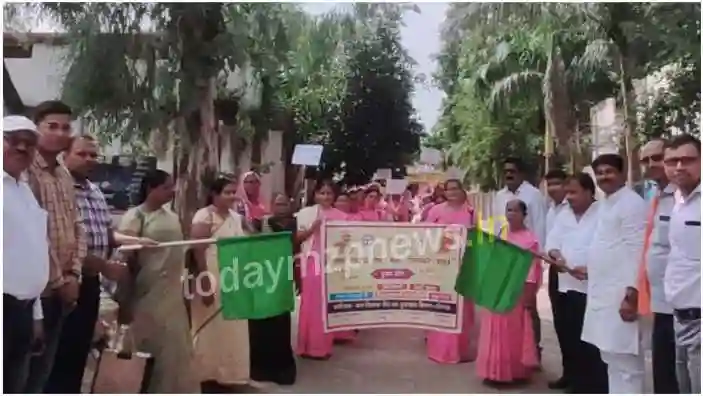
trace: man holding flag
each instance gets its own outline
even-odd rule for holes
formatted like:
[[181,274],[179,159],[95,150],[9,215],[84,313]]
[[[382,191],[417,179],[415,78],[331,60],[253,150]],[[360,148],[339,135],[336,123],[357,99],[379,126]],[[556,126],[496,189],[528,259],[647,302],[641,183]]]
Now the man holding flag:
[[600,356],[598,349],[594,346],[581,340],[587,297],[588,286],[584,271],[586,267],[588,248],[593,239],[598,220],[598,202],[594,201],[595,185],[591,177],[586,173],[579,173],[567,179],[565,187],[568,206],[560,212],[554,220],[554,225],[548,236],[546,250],[549,256],[556,260],[558,265],[552,265],[550,270],[558,271],[558,288],[561,319],[563,326],[560,341],[564,371],[563,377],[569,390],[575,393],[608,393],[607,369]]

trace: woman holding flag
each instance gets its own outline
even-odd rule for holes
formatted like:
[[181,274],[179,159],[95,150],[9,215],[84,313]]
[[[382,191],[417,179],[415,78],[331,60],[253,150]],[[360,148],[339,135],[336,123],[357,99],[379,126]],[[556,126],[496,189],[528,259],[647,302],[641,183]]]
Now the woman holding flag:
[[[536,305],[536,297],[541,281],[541,268],[540,259],[535,256],[532,266],[527,278],[522,298],[513,309],[506,313],[498,313],[487,311],[482,312],[480,327],[480,340],[477,361],[477,374],[489,385],[509,384],[529,379],[531,371],[539,366],[537,351],[532,329],[531,318],[528,308]],[[522,248],[536,253],[539,252],[539,243],[536,236],[525,226],[525,219],[527,215],[527,206],[523,201],[515,199],[506,203],[507,233],[507,241]]]
[[[192,248],[197,270],[196,282],[200,282],[195,289],[204,293],[195,296],[191,303],[191,321],[195,352],[195,363],[204,393],[227,393],[250,389],[248,385],[250,376],[250,358],[248,324],[246,320],[225,320],[220,310],[220,281],[224,279],[220,275],[216,244],[195,246]],[[245,219],[230,208],[236,203],[237,181],[220,176],[208,188],[207,206],[201,209],[194,215],[190,235],[191,239],[228,238],[245,235],[244,227]]]
[[[427,337],[427,352],[428,358],[438,363],[453,364],[468,362],[475,360],[475,353],[472,353],[470,346],[470,334],[474,324],[474,306],[472,301],[465,299],[463,303],[463,316],[462,333],[454,334],[435,331],[429,331]],[[427,222],[440,224],[459,225],[468,228],[475,227],[474,211],[467,202],[467,197],[461,182],[457,179],[446,180],[443,190],[446,195],[447,201],[433,206],[427,215]]]
[[[291,385],[295,383],[297,370],[291,343],[291,315],[288,311],[279,315],[262,319],[249,320],[249,331],[251,371],[251,378],[256,381],[272,382],[282,385]],[[287,195],[280,193],[274,195],[272,207],[273,214],[262,219],[261,226],[261,233],[292,232],[293,254],[297,256],[299,245],[296,220],[291,211],[291,201]],[[300,290],[299,269],[297,265],[294,269],[294,279],[298,290]]]
[[[192,370],[192,346],[186,309],[183,300],[181,279],[184,266],[184,250],[181,246],[155,249],[147,249],[137,252],[134,259],[138,269],[133,289],[130,294],[134,296],[134,321],[132,325],[137,351],[149,353],[154,357],[154,365],[147,393],[197,393],[199,389],[197,379]],[[122,217],[118,229],[120,233],[133,236],[149,238],[158,242],[171,242],[184,240],[178,215],[164,206],[173,200],[174,192],[174,180],[169,174],[161,170],[153,170],[145,175],[140,186],[138,206],[127,211]]]

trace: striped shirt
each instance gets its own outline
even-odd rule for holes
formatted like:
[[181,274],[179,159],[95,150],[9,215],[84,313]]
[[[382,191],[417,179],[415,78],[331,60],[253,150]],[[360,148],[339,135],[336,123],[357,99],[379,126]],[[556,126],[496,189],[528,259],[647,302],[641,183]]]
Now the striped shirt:
[[34,160],[27,173],[28,177],[28,182],[39,204],[48,214],[48,230],[50,266],[49,288],[52,289],[63,284],[63,275],[67,273],[80,274],[86,253],[86,246],[85,237],[79,213],[76,207],[73,185],[74,181],[65,167],[60,164],[53,166],[49,165],[41,155],[36,155]]
[[82,219],[82,222],[86,237],[87,254],[107,260],[110,252],[110,240],[111,218],[108,205],[103,194],[96,185],[87,180],[76,180],[74,184],[75,188],[76,204]]

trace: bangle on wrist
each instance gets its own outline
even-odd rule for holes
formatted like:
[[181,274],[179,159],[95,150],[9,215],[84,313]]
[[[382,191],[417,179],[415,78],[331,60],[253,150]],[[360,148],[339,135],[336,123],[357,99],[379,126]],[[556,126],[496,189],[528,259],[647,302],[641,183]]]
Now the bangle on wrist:
[[76,270],[70,270],[64,273],[64,278],[68,277],[72,277],[75,278],[80,284],[82,277],[80,271]]

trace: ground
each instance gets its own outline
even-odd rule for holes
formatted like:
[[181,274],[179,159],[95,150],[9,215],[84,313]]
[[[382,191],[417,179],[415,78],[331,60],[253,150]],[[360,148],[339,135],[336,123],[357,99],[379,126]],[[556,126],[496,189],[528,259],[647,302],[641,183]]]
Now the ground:
[[[545,287],[538,295],[538,306],[542,323],[543,369],[535,374],[531,383],[519,388],[499,390],[484,386],[475,373],[475,364],[442,365],[429,361],[426,357],[422,331],[409,329],[375,329],[362,331],[356,342],[348,345],[335,346],[333,358],[325,362],[305,360],[298,360],[298,381],[294,386],[286,387],[269,384],[257,384],[264,393],[376,393],[555,393],[547,388],[547,382],[556,378],[561,374],[561,358],[553,327],[550,306]],[[86,374],[86,380],[92,376]]]
[[540,313],[543,319],[543,371],[535,374],[531,384],[518,388],[500,391],[484,386],[476,376],[474,363],[451,365],[441,365],[426,359],[423,331],[408,329],[376,329],[362,331],[356,342],[348,345],[335,346],[333,358],[325,362],[300,360],[298,364],[298,381],[294,386],[286,387],[264,384],[264,391],[274,393],[489,393],[549,393],[546,383],[560,374],[560,357],[551,320],[551,313],[546,291],[541,291],[539,301]]

